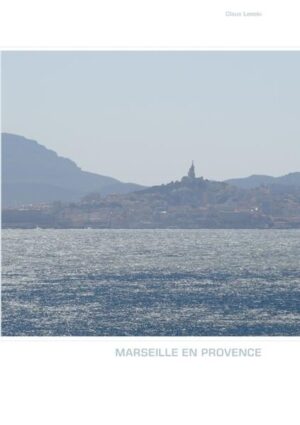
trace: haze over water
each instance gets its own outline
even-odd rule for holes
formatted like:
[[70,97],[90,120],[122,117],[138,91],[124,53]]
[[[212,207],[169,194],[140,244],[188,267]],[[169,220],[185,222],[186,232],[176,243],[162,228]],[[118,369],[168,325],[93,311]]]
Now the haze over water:
[[58,335],[105,336],[123,335],[132,336],[199,336],[300,335],[300,230],[72,230],[53,230],[3,230],[2,279],[2,335]]

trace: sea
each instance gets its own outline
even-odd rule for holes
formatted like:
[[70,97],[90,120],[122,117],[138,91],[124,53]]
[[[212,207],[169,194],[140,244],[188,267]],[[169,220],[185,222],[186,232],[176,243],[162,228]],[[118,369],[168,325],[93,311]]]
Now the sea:
[[179,230],[175,229],[157,230],[143,230],[83,229],[79,230],[43,229],[20,230],[16,229],[3,229],[2,234],[2,336],[300,336],[300,230]]

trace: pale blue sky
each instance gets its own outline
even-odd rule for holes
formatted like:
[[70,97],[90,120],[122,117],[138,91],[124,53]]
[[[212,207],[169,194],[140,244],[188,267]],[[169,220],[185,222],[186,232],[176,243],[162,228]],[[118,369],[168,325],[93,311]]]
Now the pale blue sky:
[[164,183],[181,178],[186,172],[193,158],[197,173],[207,178],[220,180],[233,177],[260,174],[280,175],[300,170],[300,52],[163,52],[6,52],[2,54],[2,131],[11,132],[32,138],[61,155],[71,158],[83,169],[129,181],[148,185]]

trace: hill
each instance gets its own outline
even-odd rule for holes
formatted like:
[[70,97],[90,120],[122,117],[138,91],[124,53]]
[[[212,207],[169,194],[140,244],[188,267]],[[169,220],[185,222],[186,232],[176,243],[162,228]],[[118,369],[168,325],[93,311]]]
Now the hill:
[[92,192],[98,192],[102,195],[106,195],[112,193],[126,193],[143,188],[141,186],[130,183],[123,183],[118,180],[113,178],[92,173],[81,170],[74,162],[69,159],[58,156],[56,152],[48,149],[37,142],[14,134],[2,133],[2,205],[5,207],[15,207],[25,204],[33,204],[57,201],[78,201],[86,194]]
[[109,195],[104,198],[93,196],[85,197],[81,202],[49,207],[45,209],[7,210],[3,212],[3,227],[35,227],[80,228],[88,227],[95,228],[300,228],[300,188],[292,188],[288,186],[263,186],[252,189],[242,189],[223,182],[216,182],[194,177],[184,177],[179,181],[153,187],[123,195]]
[[258,187],[262,185],[274,185],[295,186],[300,187],[300,172],[293,172],[295,173],[290,173],[286,175],[278,177],[274,177],[265,175],[253,175],[245,178],[241,178],[231,179],[227,180],[226,183],[242,188],[247,189]]

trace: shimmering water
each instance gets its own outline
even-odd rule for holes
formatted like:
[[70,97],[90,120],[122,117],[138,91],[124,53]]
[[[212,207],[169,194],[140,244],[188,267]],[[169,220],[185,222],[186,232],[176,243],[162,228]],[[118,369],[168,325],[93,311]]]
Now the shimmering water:
[[60,335],[105,336],[126,335],[177,336],[268,335],[300,335],[300,230],[96,230],[2,230],[2,335]]

